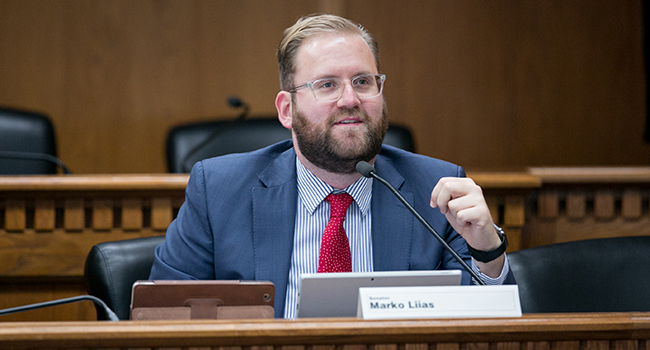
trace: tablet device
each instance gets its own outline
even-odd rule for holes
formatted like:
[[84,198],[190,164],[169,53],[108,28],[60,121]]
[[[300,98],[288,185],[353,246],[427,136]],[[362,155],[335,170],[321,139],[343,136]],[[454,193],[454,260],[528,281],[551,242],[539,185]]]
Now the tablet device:
[[132,291],[131,308],[131,320],[166,319],[224,319],[247,318],[272,318],[275,289],[273,283],[265,281],[209,280],[156,280],[152,281],[138,281],[134,283]]
[[460,270],[437,270],[427,271],[394,271],[350,273],[328,273],[302,274],[300,278],[296,317],[357,317],[358,291],[359,287],[428,286],[460,285],[462,274]]

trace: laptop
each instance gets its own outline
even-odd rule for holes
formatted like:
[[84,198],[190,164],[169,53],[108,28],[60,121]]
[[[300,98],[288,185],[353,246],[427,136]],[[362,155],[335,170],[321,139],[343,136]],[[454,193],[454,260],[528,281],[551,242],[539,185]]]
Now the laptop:
[[425,271],[395,271],[348,273],[326,273],[304,274],[300,276],[296,314],[298,318],[315,317],[357,317],[358,289],[362,287],[393,287],[424,286],[446,286],[460,285],[462,274],[460,270],[427,270]]

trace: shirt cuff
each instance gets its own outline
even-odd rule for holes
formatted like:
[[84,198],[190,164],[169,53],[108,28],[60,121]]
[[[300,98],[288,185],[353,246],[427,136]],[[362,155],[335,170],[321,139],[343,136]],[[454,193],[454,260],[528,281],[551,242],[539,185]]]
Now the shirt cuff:
[[[495,278],[490,277],[482,273],[476,262],[474,258],[471,259],[471,267],[474,272],[484,281],[486,285],[503,285],[506,278],[510,270],[509,265],[507,254],[505,254],[503,267],[499,276]],[[478,284],[473,277],[472,279],[472,284]]]

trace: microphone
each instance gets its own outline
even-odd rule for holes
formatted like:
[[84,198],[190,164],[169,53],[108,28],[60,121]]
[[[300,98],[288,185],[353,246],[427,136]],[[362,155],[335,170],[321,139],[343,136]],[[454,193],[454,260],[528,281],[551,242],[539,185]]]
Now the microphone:
[[384,179],[377,175],[374,167],[366,161],[359,161],[356,166],[356,170],[363,176],[367,178],[374,178],[387,187],[409,210],[442,245],[480,285],[485,285],[485,283],[449,245],[433,228],[408,202],[393,186]]
[[227,98],[227,101],[230,106],[234,108],[238,108],[243,106],[244,110],[243,111],[236,119],[236,121],[240,121],[244,119],[248,116],[248,113],[250,108],[249,104],[246,103],[237,96],[232,95]]
[[56,306],[76,302],[90,300],[102,307],[110,321],[119,321],[118,317],[102,300],[96,297],[88,295],[82,295],[73,297],[28,305],[17,307],[0,310],[0,316],[15,313],[37,309],[53,306]]
[[228,129],[242,122],[247,117],[250,108],[249,104],[245,102],[237,96],[232,95],[227,98],[228,103],[231,107],[236,108],[243,107],[244,109],[242,113],[238,117],[233,120],[224,123],[221,128],[216,129],[209,135],[200,143],[191,149],[183,158],[181,163],[183,170],[187,169],[191,169],[193,163],[186,166],[189,160],[198,152],[208,145],[213,138],[222,133]]
[[0,151],[0,158],[20,160],[34,160],[43,161],[54,164],[61,168],[64,174],[72,174],[71,172],[60,159],[49,154],[43,153],[26,152],[8,151]]

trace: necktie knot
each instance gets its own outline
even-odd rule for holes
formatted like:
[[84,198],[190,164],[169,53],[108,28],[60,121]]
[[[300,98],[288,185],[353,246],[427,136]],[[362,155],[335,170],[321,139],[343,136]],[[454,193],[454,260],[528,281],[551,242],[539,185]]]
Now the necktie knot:
[[353,198],[347,193],[343,193],[339,194],[330,194],[324,199],[330,203],[330,217],[335,217],[344,218],[347,210],[353,201]]

